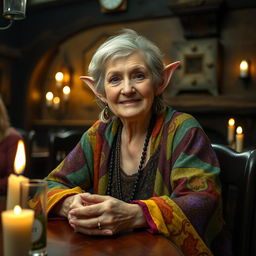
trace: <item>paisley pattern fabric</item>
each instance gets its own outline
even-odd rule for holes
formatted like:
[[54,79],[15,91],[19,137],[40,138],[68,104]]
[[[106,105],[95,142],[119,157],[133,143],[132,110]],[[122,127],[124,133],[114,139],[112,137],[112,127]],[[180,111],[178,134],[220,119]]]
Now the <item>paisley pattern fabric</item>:
[[[222,255],[231,255],[229,242],[222,233],[224,222],[222,218],[221,199],[220,195],[221,191],[218,175],[220,171],[217,158],[207,137],[197,121],[191,115],[177,112],[169,106],[165,112],[157,117],[149,144],[151,157],[158,150],[160,151],[154,184],[154,191],[151,198],[144,200],[136,200],[132,202],[141,206],[149,226],[148,231],[152,233],[160,233],[166,236],[180,248],[185,256]],[[47,178],[49,190],[48,195],[48,213],[61,200],[67,196],[86,191],[103,195],[106,193],[108,178],[108,167],[111,149],[120,121],[119,119],[115,118],[108,123],[97,121],[91,128],[86,131],[77,145],[56,169],[51,172]],[[218,249],[212,248],[213,244],[218,244]],[[220,252],[215,255],[215,251]]]

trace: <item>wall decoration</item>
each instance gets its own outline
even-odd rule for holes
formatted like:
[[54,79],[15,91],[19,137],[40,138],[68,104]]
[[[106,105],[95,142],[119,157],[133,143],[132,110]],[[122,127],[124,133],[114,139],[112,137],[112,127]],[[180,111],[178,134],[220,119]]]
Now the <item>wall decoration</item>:
[[218,95],[218,91],[217,87],[218,81],[218,76],[217,72],[218,66],[218,44],[217,40],[213,39],[203,39],[201,40],[191,40],[183,42],[177,42],[173,43],[173,61],[181,61],[181,65],[179,67],[174,73],[169,91],[170,95],[173,96],[177,95],[180,91],[206,91],[215,96]]

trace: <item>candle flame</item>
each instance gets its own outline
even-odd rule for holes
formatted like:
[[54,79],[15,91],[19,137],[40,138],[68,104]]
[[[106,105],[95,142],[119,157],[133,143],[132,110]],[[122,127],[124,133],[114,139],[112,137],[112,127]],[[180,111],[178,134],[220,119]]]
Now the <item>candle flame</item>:
[[19,215],[20,214],[22,210],[20,206],[18,205],[16,205],[13,210],[15,215]]
[[64,86],[63,90],[63,94],[68,95],[69,95],[71,90],[69,86]]
[[18,144],[15,159],[14,163],[14,167],[15,173],[20,174],[24,171],[26,163],[25,148],[24,143],[21,139],[20,141],[19,139]]
[[46,93],[46,100],[48,101],[52,101],[53,97],[54,97],[53,93],[49,91],[49,92]]
[[242,60],[240,64],[240,70],[248,70],[248,62],[246,60]]
[[53,100],[54,105],[55,104],[59,104],[60,102],[60,98],[58,97],[54,97]]
[[238,126],[236,130],[237,135],[238,134],[242,134],[243,132],[243,130],[241,126]]
[[235,120],[232,118],[230,118],[228,122],[229,126],[234,126],[235,124]]
[[59,82],[62,82],[64,78],[64,74],[61,72],[57,72],[55,75],[55,80]]

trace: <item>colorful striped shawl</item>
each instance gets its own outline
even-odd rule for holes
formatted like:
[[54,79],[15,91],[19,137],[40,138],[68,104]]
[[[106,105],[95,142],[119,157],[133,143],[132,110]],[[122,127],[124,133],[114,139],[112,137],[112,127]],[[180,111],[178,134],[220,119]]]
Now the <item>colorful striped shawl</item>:
[[[152,156],[156,150],[161,150],[155,180],[154,193],[150,199],[133,201],[141,206],[149,226],[149,232],[164,234],[182,250],[185,256],[204,255],[213,255],[209,248],[214,240],[223,228],[223,223],[221,210],[220,187],[218,176],[220,170],[217,158],[208,139],[197,121],[190,115],[177,112],[168,106],[166,112],[158,116],[150,140],[150,155]],[[66,196],[85,191],[105,195],[108,181],[108,165],[112,144],[121,120],[115,118],[108,124],[98,121],[89,129],[85,133],[78,144],[63,161],[60,165],[49,174],[47,178],[49,186],[48,199],[48,213],[54,205]]]

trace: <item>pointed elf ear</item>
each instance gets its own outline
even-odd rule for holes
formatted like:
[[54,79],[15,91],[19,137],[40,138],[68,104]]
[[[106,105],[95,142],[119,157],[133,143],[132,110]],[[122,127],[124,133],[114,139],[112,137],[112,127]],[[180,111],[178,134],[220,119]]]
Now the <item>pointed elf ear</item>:
[[80,76],[80,80],[81,80],[86,83],[93,92],[98,98],[104,102],[106,102],[106,101],[105,97],[101,94],[97,92],[95,86],[96,86],[95,82],[93,78],[89,76]]
[[156,95],[161,95],[164,91],[168,85],[172,76],[172,75],[176,68],[180,65],[180,61],[178,61],[167,65],[164,70],[163,73],[163,82],[160,86],[160,87],[157,88]]

